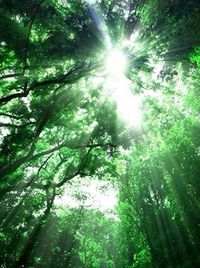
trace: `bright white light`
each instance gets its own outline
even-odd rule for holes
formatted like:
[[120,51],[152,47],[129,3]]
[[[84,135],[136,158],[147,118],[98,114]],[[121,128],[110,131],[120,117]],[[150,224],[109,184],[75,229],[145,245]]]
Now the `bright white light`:
[[101,1],[97,0],[87,0],[86,2],[89,4],[95,4]]
[[120,51],[116,49],[113,49],[109,55],[106,61],[106,69],[110,74],[115,75],[123,74],[125,70],[127,62],[125,55]]
[[117,106],[117,112],[119,116],[123,120],[127,123],[127,127],[134,126],[139,127],[142,120],[142,116],[140,108],[141,98],[140,96],[134,96],[131,91],[131,83],[127,77],[125,76],[124,72],[126,68],[127,62],[126,56],[119,50],[113,48],[113,50],[108,57],[106,63],[106,69],[111,76],[108,78],[105,86],[108,94],[116,102]]
[[117,105],[117,112],[119,117],[127,123],[127,128],[132,127],[139,127],[142,121],[142,113],[140,107],[142,98],[139,95],[135,96],[131,91],[132,83],[126,76],[124,72],[126,68],[127,62],[126,56],[119,50],[113,49],[109,55],[106,61],[106,71],[110,74],[104,83],[104,92],[102,92],[102,96],[106,97],[110,97]]
[[137,39],[140,33],[138,29],[137,31],[133,32],[130,37],[130,42],[135,42]]
[[101,181],[96,179],[86,178],[85,177],[83,181],[81,178],[75,178],[71,183],[71,185],[66,185],[64,193],[61,197],[56,197],[55,204],[59,206],[66,206],[70,208],[77,208],[83,205],[87,209],[97,209],[103,212],[114,212],[114,208],[117,203],[117,190],[113,188],[113,187],[109,181]]
[[139,127],[141,123],[142,119],[142,117],[140,107],[141,97],[139,96],[133,96],[131,92],[129,90],[125,89],[123,90],[125,91],[118,90],[116,93],[115,97],[117,104],[117,111],[118,113],[121,117],[128,125],[129,126],[134,126]]
[[128,128],[129,127],[138,127],[141,125],[142,119],[142,112],[140,108],[141,103],[143,98],[139,95],[133,95],[133,94],[130,89],[131,87],[131,82],[123,75],[118,75],[118,77],[114,77],[116,78],[111,77],[107,80],[106,87],[108,96],[110,95],[111,99],[116,102],[117,106],[117,112],[119,117],[126,122]]

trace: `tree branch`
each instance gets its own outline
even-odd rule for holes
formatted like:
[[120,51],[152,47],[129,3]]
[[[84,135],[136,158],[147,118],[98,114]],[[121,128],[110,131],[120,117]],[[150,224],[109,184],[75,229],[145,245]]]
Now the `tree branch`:
[[87,161],[88,157],[90,153],[94,147],[90,147],[89,149],[82,159],[82,160],[79,164],[78,168],[76,172],[70,175],[64,177],[61,181],[56,184],[55,183],[55,187],[59,187],[58,188],[62,186],[68,181],[72,179],[84,171]]
[[28,95],[29,91],[30,90],[23,92],[19,93],[15,93],[11,95],[4,97],[3,96],[0,100],[0,104],[6,103],[12,100],[17,98],[26,97]]
[[[29,92],[33,90],[38,87],[45,86],[60,84],[72,84],[77,82],[77,80],[78,80],[85,76],[96,67],[100,65],[95,64],[93,65],[88,65],[87,68],[83,67],[82,68],[78,65],[69,70],[66,74],[58,75],[60,76],[51,79],[45,80],[38,82],[33,82],[28,88],[28,82],[26,81],[23,91],[24,92],[17,93],[4,97],[3,96],[0,100],[0,104],[6,103],[5,104],[14,99],[28,96]],[[84,62],[83,65],[84,66],[85,66]]]
[[28,186],[32,186],[31,185],[39,176],[40,172],[47,163],[49,159],[54,155],[52,154],[49,156],[48,156],[39,168],[36,175],[25,185],[25,188],[30,187]]
[[59,150],[60,149],[66,147],[70,149],[78,149],[91,148],[91,149],[99,147],[105,148],[108,147],[116,148],[118,146],[110,143],[102,144],[101,143],[93,144],[74,145],[73,145],[70,143],[65,142],[51,149],[33,155],[33,153],[35,149],[35,144],[32,144],[31,148],[26,156],[20,158],[14,162],[10,164],[9,164],[4,167],[0,169],[0,177],[2,178],[9,174],[13,172],[23,164],[31,160],[47,155]]
[[11,128],[9,127],[14,128],[22,128],[32,124],[35,124],[37,122],[29,122],[21,125],[17,125],[10,123],[0,123],[0,127],[8,127]]
[[7,79],[7,78],[11,78],[19,76],[23,76],[23,73],[15,73],[11,74],[7,74],[0,77],[0,80]]
[[0,117],[1,116],[9,117],[14,119],[19,120],[25,117],[26,116],[17,116],[5,113],[0,113]]

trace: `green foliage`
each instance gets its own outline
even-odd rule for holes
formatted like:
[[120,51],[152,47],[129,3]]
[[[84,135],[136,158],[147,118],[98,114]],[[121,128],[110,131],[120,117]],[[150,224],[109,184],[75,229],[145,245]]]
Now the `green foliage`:
[[193,53],[191,53],[190,57],[190,61],[193,63],[197,64],[198,68],[200,68],[200,47],[196,47]]
[[[5,267],[78,268],[189,267],[199,267],[200,235],[199,163],[200,151],[200,126],[199,121],[200,99],[200,31],[200,7],[196,0],[148,1],[84,1],[43,1],[2,0],[0,4],[0,178],[0,266]],[[73,208],[66,205],[57,205],[57,198],[64,196],[66,185],[70,185],[72,178],[77,178],[82,181],[89,178],[113,183],[118,192],[117,217],[112,218],[112,214],[101,212],[83,205]],[[121,49],[127,58],[128,63],[124,77],[130,84],[130,92],[137,100],[142,99],[141,106],[143,121],[140,127],[127,125],[119,113],[118,104],[108,97],[115,95],[112,91],[112,83],[108,83],[111,78],[105,69],[105,56],[116,47]],[[73,195],[85,205],[87,197],[78,186]],[[123,84],[120,90],[125,94],[126,89]],[[118,82],[119,77],[111,77]]]

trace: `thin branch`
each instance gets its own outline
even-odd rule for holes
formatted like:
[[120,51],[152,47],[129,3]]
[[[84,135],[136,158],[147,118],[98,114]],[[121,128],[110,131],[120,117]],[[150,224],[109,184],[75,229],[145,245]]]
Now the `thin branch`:
[[9,117],[14,119],[19,120],[25,117],[26,116],[18,116],[5,113],[0,113],[0,117],[1,116]]
[[[14,99],[28,96],[29,92],[37,88],[43,86],[41,87],[52,85],[61,84],[65,85],[66,84],[72,84],[77,82],[77,80],[78,80],[85,76],[89,74],[89,72],[93,70],[97,65],[95,64],[93,65],[89,65],[87,69],[83,68],[81,70],[80,66],[74,67],[71,69],[65,74],[60,75],[57,77],[51,79],[45,80],[38,82],[33,82],[32,85],[28,86],[28,82],[26,80],[23,91],[19,93],[15,93],[11,95],[4,97],[3,96],[0,100],[0,104],[5,104],[10,101]],[[79,70],[79,73],[77,73],[77,70]],[[84,67],[84,62],[83,65]]]
[[[28,54],[29,48],[30,36],[33,24],[37,14],[41,5],[45,0],[41,0],[36,7],[36,8],[30,23],[28,32],[26,40],[25,49],[24,62],[23,73],[19,75],[23,75],[24,76],[28,66]],[[30,89],[28,87],[28,83],[27,79],[26,79],[23,90],[23,92],[19,93],[17,93],[4,97],[0,99],[0,104],[6,103],[12,100],[17,98],[26,97],[29,93]],[[0,79],[3,79],[6,77],[4,75],[3,78],[1,77]],[[14,77],[12,76],[14,75],[10,76],[10,77]],[[9,75],[7,76],[9,77]],[[16,77],[16,74],[15,75]]]
[[31,32],[33,25],[34,22],[40,7],[45,0],[41,0],[36,7],[35,12],[34,12],[30,23],[28,32],[26,40],[25,49],[24,63],[23,74],[24,74],[28,66],[28,57],[29,45]]
[[0,81],[1,80],[9,78],[12,78],[20,76],[23,76],[23,73],[14,73],[10,74],[7,74],[0,77]]
[[[75,66],[69,70],[66,74],[62,74],[56,77],[51,79],[45,80],[39,82],[35,82],[30,86],[30,90],[32,90],[38,87],[43,86],[48,86],[54,84],[72,84],[76,82],[81,78],[85,76],[96,67],[97,67],[97,64],[93,64],[95,65],[91,65],[87,66],[87,70],[86,68],[81,68],[80,65]],[[86,65],[83,62],[82,66]]]
[[29,122],[21,125],[17,125],[10,123],[0,123],[0,127],[6,127],[11,128],[9,127],[14,128],[22,128],[32,124],[35,124],[37,122]]
[[62,186],[68,181],[69,181],[80,174],[82,174],[83,170],[84,171],[88,158],[89,155],[93,148],[94,147],[90,147],[86,154],[84,156],[79,164],[79,165],[76,172],[70,175],[66,176],[59,182],[55,184],[55,187],[59,187],[58,188]]
[[62,148],[67,147],[69,149],[75,149],[73,150],[81,149],[90,148],[105,147],[103,148],[110,147],[115,148],[119,145],[110,143],[101,144],[103,143],[90,144],[74,145],[73,145],[70,143],[65,142],[51,149],[41,152],[37,154],[33,155],[31,159],[33,159],[38,158],[51,153],[57,151]]
[[48,156],[39,168],[36,175],[25,185],[25,189],[26,188],[30,186],[31,186],[31,185],[39,176],[40,172],[44,167],[47,163],[49,159],[53,156],[53,152],[50,156]]
[[76,172],[70,175],[65,177],[59,182],[55,184],[55,187],[58,188],[62,186],[67,182],[71,180],[75,177],[79,175],[79,171]]

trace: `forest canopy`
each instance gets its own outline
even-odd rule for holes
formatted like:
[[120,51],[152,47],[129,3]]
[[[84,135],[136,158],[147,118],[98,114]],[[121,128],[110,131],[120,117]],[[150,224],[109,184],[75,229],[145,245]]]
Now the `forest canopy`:
[[196,267],[200,267],[200,196],[200,113],[200,3],[196,0],[175,0],[171,1],[157,0],[28,0],[1,0],[0,5],[0,199],[0,268],[22,267],[55,268],[70,268]]

